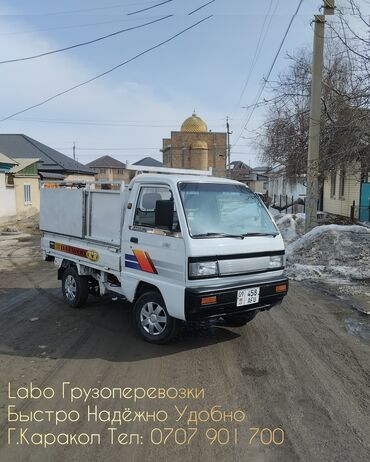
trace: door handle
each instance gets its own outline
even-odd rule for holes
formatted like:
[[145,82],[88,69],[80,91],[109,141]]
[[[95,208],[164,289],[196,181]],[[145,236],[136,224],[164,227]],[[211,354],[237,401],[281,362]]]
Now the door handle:
[[130,240],[130,242],[134,243],[138,243],[138,238],[136,237],[131,237]]

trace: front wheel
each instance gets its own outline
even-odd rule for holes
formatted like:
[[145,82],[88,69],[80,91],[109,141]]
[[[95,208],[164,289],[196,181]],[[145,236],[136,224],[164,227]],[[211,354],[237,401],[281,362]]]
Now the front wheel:
[[62,289],[63,297],[66,303],[75,308],[79,308],[83,306],[86,302],[88,295],[89,290],[87,277],[82,276],[78,275],[77,270],[73,267],[67,267],[63,273],[62,282]]
[[241,327],[252,321],[256,315],[258,311],[256,309],[255,311],[251,311],[244,314],[234,315],[227,315],[223,316],[224,321],[230,326],[233,327]]
[[136,329],[137,329],[142,337],[148,342],[156,344],[164,344],[168,343],[176,336],[178,328],[178,320],[169,315],[162,297],[158,292],[152,291],[145,293],[139,297],[135,303],[133,310],[133,318]]

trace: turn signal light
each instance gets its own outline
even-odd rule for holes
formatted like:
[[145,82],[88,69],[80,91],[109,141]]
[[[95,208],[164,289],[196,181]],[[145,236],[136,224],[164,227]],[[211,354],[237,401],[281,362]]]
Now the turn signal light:
[[277,285],[275,288],[275,292],[279,293],[284,292],[288,291],[287,290],[287,285],[285,284],[281,284],[283,285]]
[[215,296],[212,296],[208,297],[202,297],[201,300],[201,305],[207,305],[217,303],[217,297]]

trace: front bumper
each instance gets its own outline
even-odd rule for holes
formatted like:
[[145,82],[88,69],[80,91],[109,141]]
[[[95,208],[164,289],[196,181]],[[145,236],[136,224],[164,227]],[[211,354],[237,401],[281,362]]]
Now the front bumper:
[[[281,303],[288,290],[276,293],[276,286],[280,286],[286,284],[286,289],[288,289],[288,279],[283,277],[277,277],[264,282],[258,281],[248,281],[247,283],[229,284],[216,287],[212,286],[204,286],[185,289],[185,316],[186,320],[201,320],[233,314],[239,314],[255,310],[268,310],[273,306]],[[237,294],[238,290],[252,287],[260,287],[260,292],[259,303],[236,307]],[[217,296],[217,302],[212,304],[206,305],[201,305],[201,299],[205,297],[212,297]]]

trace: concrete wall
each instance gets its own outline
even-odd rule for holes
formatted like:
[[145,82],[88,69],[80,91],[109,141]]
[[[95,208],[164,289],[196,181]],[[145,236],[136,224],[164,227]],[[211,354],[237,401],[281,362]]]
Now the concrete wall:
[[15,188],[11,187],[7,188],[5,180],[5,174],[0,172],[0,220],[3,218],[10,218],[16,216],[16,203]]
[[[34,215],[40,211],[40,198],[39,179],[38,177],[20,176],[14,176],[14,186],[16,202],[16,209],[17,217],[20,218],[29,216]],[[31,197],[30,203],[25,203],[24,185],[30,185]]]
[[0,187],[1,189],[5,189],[6,185],[6,176],[4,172],[0,172]]
[[267,183],[267,181],[263,181],[259,180],[258,181],[250,180],[251,181],[247,181],[248,186],[255,192],[259,192],[265,194],[267,190],[265,187]]
[[95,176],[91,175],[75,174],[70,174],[72,175],[67,175],[64,180],[65,181],[93,181],[96,179]]
[[303,178],[292,179],[290,180],[286,178],[284,174],[279,175],[274,175],[269,178],[268,183],[268,191],[269,197],[273,198],[275,193],[277,197],[281,195],[283,196],[288,195],[291,199],[292,195],[295,199],[306,195],[306,187],[303,183]]
[[326,178],[324,182],[323,209],[324,212],[350,217],[351,207],[354,200],[357,206],[359,205],[360,199],[361,176],[360,172],[350,173],[352,172],[347,172],[345,176],[344,187],[344,195],[340,197],[340,172],[339,169],[336,173],[336,188],[335,195],[331,196],[331,177]]

